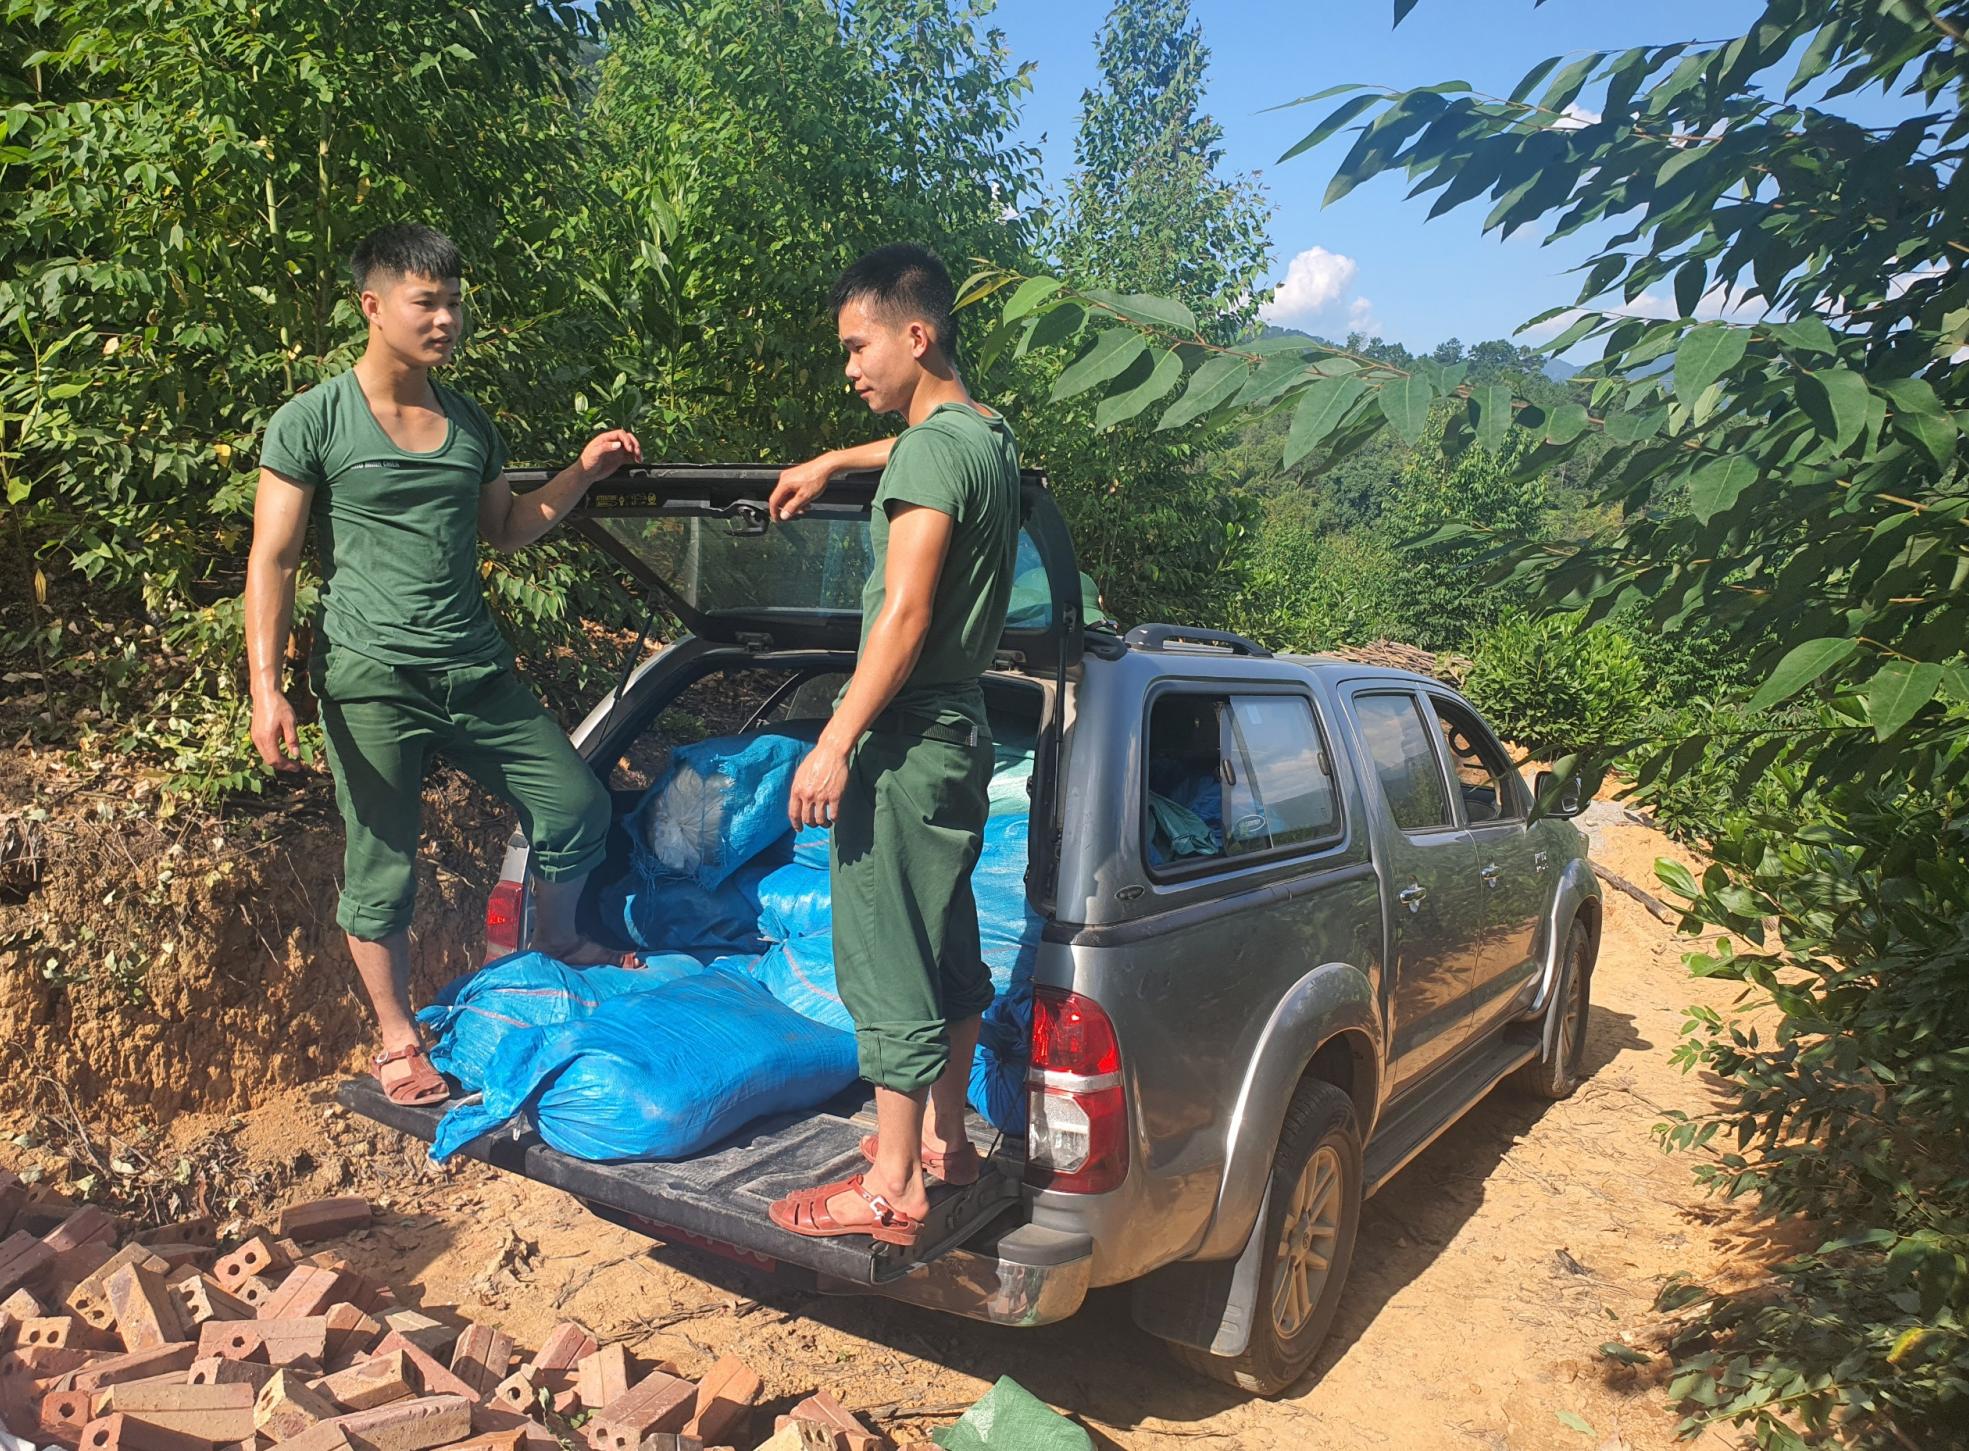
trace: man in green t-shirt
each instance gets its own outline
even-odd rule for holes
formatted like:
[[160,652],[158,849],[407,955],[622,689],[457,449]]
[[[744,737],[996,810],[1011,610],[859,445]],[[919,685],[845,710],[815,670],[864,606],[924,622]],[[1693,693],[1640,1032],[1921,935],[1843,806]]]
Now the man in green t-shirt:
[[[863,624],[857,666],[791,789],[793,826],[831,826],[830,879],[837,986],[856,1028],[860,1072],[875,1085],[878,1133],[862,1142],[869,1168],[847,1180],[791,1194],[770,1206],[774,1223],[805,1236],[869,1235],[894,1244],[914,1244],[928,1209],[925,1171],[953,1185],[975,1182],[983,1166],[967,1135],[965,1103],[981,1014],[993,998],[970,881],[982,845],[993,756],[980,678],[989,668],[1005,624],[1016,564],[1020,494],[1017,448],[1004,418],[973,402],[955,368],[954,292],[942,263],[922,247],[895,243],[860,258],[840,279],[832,298],[850,382],[875,413],[900,412],[909,424],[889,451],[869,524],[874,563],[863,594]],[[774,518],[794,518],[824,488],[828,474],[788,470],[769,502]]]
[[446,1085],[426,1060],[407,994],[422,777],[431,754],[441,753],[515,807],[532,842],[535,873],[533,947],[575,965],[620,960],[622,956],[579,938],[573,917],[583,879],[602,858],[610,814],[609,794],[512,668],[513,655],[489,613],[480,585],[478,543],[509,551],[534,542],[558,522],[594,482],[642,455],[634,435],[614,429],[592,438],[577,462],[540,489],[515,498],[504,475],[505,451],[498,431],[480,406],[430,377],[450,360],[464,329],[460,253],[429,227],[401,223],[372,233],[356,247],[350,266],[369,330],[366,350],[351,370],[298,394],[273,415],[264,439],[244,602],[254,743],[269,768],[298,769],[296,721],[281,680],[303,543],[312,519],[320,560],[319,615],[310,667],[346,833],[344,883],[337,915],[380,1026],[377,1077],[393,1101],[430,1104],[446,1097]]

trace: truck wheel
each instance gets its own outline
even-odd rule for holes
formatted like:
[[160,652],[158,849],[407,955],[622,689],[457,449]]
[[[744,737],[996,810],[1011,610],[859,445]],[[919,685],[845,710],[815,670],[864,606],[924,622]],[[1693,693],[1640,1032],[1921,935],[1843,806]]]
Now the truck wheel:
[[1263,1396],[1275,1396],[1298,1380],[1311,1365],[1334,1319],[1351,1262],[1361,1213],[1363,1177],[1360,1135],[1349,1096],[1331,1083],[1302,1081],[1289,1107],[1272,1170],[1268,1213],[1260,1231],[1271,1248],[1247,1349],[1240,1356],[1222,1356],[1172,1343],[1170,1348],[1183,1363],[1202,1374]]
[[1556,1009],[1559,1015],[1552,1054],[1548,1057],[1541,1055],[1517,1070],[1511,1081],[1522,1091],[1534,1097],[1555,1101],[1569,1097],[1581,1081],[1580,1065],[1590,1013],[1591,941],[1585,921],[1575,918],[1567,937]]

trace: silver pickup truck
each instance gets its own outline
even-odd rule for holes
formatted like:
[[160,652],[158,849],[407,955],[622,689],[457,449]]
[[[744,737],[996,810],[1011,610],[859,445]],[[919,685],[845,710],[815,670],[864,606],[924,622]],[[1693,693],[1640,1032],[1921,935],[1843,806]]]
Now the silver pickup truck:
[[[765,1120],[681,1163],[595,1164],[560,1155],[529,1132],[489,1134],[466,1152],[566,1190],[603,1217],[829,1291],[874,1293],[1000,1324],[1036,1326],[1074,1315],[1091,1287],[1131,1284],[1135,1319],[1196,1370],[1265,1395],[1303,1375],[1333,1320],[1353,1253],[1362,1202],[1505,1078],[1540,1097],[1564,1097],[1576,1084],[1603,905],[1568,801],[1532,822],[1532,796],[1476,710],[1440,680],[1314,656],[1274,655],[1236,636],[1160,624],[1118,634],[1084,618],[1082,585],[1064,523],[1040,476],[1027,476],[1020,576],[997,665],[985,683],[995,738],[1031,744],[1026,896],[1033,933],[1028,1132],[1020,1139],[972,1124],[990,1167],[976,1186],[935,1189],[930,1230],[910,1251],[858,1239],[800,1239],[771,1226],[765,1206],[785,1190],[837,1177],[855,1162],[871,1106],[861,1087],[813,1111]],[[573,521],[643,582],[687,632],[634,669],[574,732],[574,742],[627,808],[676,745],[718,733],[818,718],[853,662],[873,477],[840,480],[801,522],[767,527],[764,504],[773,469],[649,465],[599,484]],[[526,940],[526,845],[516,835],[488,911],[488,956]],[[428,1140],[436,1111],[393,1106],[362,1079],[341,1090],[354,1110]]]

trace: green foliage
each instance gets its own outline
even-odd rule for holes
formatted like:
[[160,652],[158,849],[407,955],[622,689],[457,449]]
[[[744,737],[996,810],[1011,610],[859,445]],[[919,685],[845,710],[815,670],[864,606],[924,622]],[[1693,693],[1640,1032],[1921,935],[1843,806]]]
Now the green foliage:
[[[1178,330],[1186,337],[1228,337],[1246,326],[1262,296],[1255,289],[1270,260],[1264,208],[1251,178],[1219,175],[1218,127],[1199,110],[1208,52],[1183,0],[1121,0],[1110,13],[1101,40],[1102,83],[1085,95],[1075,151],[1080,163],[1060,219],[1046,237],[1087,288],[1071,309],[1055,306],[1043,282],[1004,292],[1003,326],[982,349],[969,381],[1014,421],[1025,463],[1047,469],[1085,569],[1099,582],[1108,613],[1125,624],[1158,619],[1217,624],[1229,618],[1249,588],[1248,543],[1258,503],[1232,487],[1215,455],[1223,433],[1207,427],[1180,435],[1156,429],[1185,361],[1180,349],[1146,346],[1131,331],[1089,327],[1090,318],[1121,319]],[[1085,337],[1094,341],[1068,358],[1051,346]],[[1143,287],[1161,289],[1167,297],[1142,296]]]
[[[1471,380],[1469,367],[1304,339],[1207,342],[1129,314],[1099,313],[1093,327],[1142,333],[1146,348],[1181,347],[1186,370],[1161,418],[1217,423],[1239,409],[1310,414],[1281,456],[1330,469],[1390,426],[1415,438],[1426,398],[1450,406],[1448,443],[1530,441],[1514,473],[1539,473],[1601,450],[1584,487],[1605,526],[1570,540],[1504,537],[1475,521],[1438,528],[1428,541],[1590,623],[1627,613],[1668,637],[1695,621],[1748,656],[1757,709],[1799,699],[1803,722],[1771,736],[1736,765],[1743,785],[1764,776],[1792,789],[1788,813],[1722,822],[1717,865],[1692,898],[1691,917],[1761,945],[1730,969],[1780,1016],[1774,1044],[1698,1015],[1687,1057],[1729,1082],[1735,1102],[1671,1137],[1692,1144],[1734,1132],[1744,1165],[1717,1182],[1833,1225],[1837,1246],[1782,1269],[1771,1293],[1711,1298],[1675,1388],[1698,1408],[1687,1431],[1728,1421],[1773,1448],[1828,1435],[1863,1448],[1944,1444],[1969,1414],[1969,1275],[1965,1263],[1969,1011],[1962,957],[1969,906],[1963,821],[1969,801],[1969,583],[1960,443],[1969,408],[1969,274],[1958,262],[1960,142],[1969,125],[1968,5],[1772,0],[1743,36],[1555,58],[1533,69],[1504,101],[1457,82],[1400,92],[1356,86],[1288,157],[1352,128],[1328,201],[1383,173],[1400,172],[1436,215],[1486,198],[1485,229],[1601,236],[1575,295],[1532,322],[1576,312],[1551,349],[1598,339],[1603,357],[1579,398],[1554,407]],[[1905,120],[1863,126],[1814,101],[1875,89],[1909,98]],[[1056,311],[1089,308],[1085,291],[1061,286],[1021,325],[1037,340]],[[1677,316],[1630,316],[1621,305],[1665,285]],[[1644,780],[1708,749],[1698,739],[1641,762]],[[1585,121],[1567,108],[1590,86],[1598,107]]]
[[1522,616],[1497,623],[1480,642],[1462,685],[1505,737],[1544,760],[1591,750],[1604,756],[1637,738],[1647,704],[1645,669],[1640,655],[1623,631],[1606,622],[1583,627],[1575,616],[1551,615],[1535,618]]
[[1083,281],[1118,275],[1130,290],[1181,300],[1207,319],[1205,334],[1222,341],[1238,335],[1255,320],[1269,254],[1268,211],[1255,178],[1220,175],[1222,128],[1201,110],[1209,52],[1187,0],[1117,0],[1099,40],[1102,82],[1083,95],[1081,124],[1075,143],[1076,172],[1069,184],[1056,251],[1066,272]]

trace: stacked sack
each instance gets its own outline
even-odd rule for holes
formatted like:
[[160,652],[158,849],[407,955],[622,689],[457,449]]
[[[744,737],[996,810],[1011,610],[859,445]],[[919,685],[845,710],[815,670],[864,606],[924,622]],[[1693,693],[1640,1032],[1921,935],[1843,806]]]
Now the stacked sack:
[[[766,730],[680,747],[663,775],[628,814],[631,870],[599,893],[608,927],[644,950],[645,970],[572,968],[536,953],[515,953],[454,982],[419,1016],[436,1038],[431,1061],[473,1096],[455,1105],[439,1125],[432,1153],[440,1159],[523,1113],[555,1149],[589,1160],[674,1159],[697,1153],[762,1115],[816,1106],[856,1078],[853,1028],[834,981],[827,832],[813,827],[792,835],[785,815],[791,780],[811,741]],[[969,1092],[973,1107],[1004,1132],[1022,1135],[1026,1126],[1026,1064],[1031,1024],[1031,974],[1041,925],[1024,900],[1032,741],[999,744],[982,856],[973,875],[985,959],[999,996],[986,1015]]]

